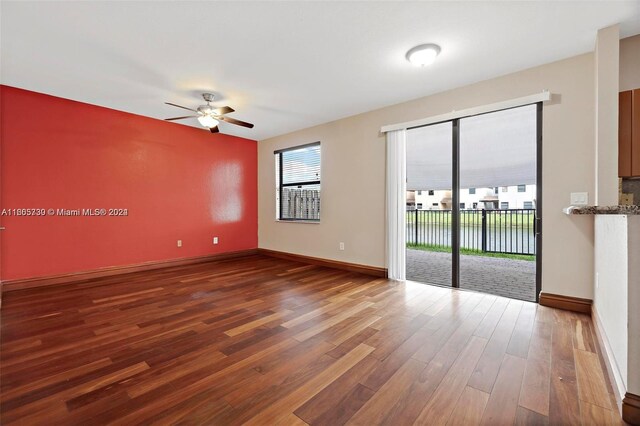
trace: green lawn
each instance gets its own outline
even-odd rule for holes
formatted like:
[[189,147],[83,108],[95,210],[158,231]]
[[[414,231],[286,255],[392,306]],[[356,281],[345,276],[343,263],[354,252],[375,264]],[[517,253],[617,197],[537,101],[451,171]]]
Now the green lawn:
[[[495,253],[481,252],[483,251],[461,248],[460,253],[464,255],[482,256],[485,257],[501,258],[530,261],[535,261],[535,255],[521,255],[515,254]],[[414,244],[408,243],[405,247],[412,249],[426,251],[451,253],[451,247],[449,246],[434,245],[428,244]]]
[[[487,212],[487,228],[501,228],[505,227],[510,228],[533,228],[533,224],[534,216],[532,211],[528,213],[493,210]],[[407,211],[406,218],[407,224],[415,224],[417,215],[417,222],[420,224],[434,225],[451,226],[451,215],[450,211],[440,210],[415,210],[413,211]],[[460,216],[460,222],[461,226],[476,226],[480,227],[482,223],[482,212],[479,210],[462,210]]]

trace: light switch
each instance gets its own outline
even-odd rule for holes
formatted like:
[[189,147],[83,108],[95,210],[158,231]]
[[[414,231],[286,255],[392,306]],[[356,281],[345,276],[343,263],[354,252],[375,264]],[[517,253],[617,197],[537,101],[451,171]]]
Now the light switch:
[[588,205],[588,193],[586,192],[575,192],[570,194],[570,204],[574,206],[581,206]]

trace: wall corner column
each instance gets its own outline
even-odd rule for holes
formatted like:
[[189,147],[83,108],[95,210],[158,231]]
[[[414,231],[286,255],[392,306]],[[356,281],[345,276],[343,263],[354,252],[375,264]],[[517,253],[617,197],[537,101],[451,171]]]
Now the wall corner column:
[[594,205],[618,205],[618,103],[619,81],[619,25],[616,25],[601,29],[597,32],[595,50],[595,120],[596,128],[595,137],[596,167],[595,174],[596,178]]

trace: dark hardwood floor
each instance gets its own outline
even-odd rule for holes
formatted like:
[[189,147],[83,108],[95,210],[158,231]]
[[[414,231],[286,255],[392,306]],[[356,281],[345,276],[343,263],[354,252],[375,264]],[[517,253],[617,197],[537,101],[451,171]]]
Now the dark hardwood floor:
[[78,283],[10,292],[3,295],[1,314],[1,424],[200,424],[313,425],[370,424],[495,425],[520,424],[621,424],[589,317],[525,302],[409,282],[404,283],[268,257],[251,257],[109,277]]

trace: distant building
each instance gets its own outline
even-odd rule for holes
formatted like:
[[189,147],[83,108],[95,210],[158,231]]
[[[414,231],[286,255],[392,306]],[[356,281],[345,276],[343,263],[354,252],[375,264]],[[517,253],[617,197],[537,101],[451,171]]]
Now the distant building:
[[[509,186],[486,188],[463,188],[460,192],[460,209],[470,210],[475,209],[484,209],[488,210],[499,209],[534,209],[536,204],[536,185],[514,185]],[[452,193],[448,190],[428,190],[407,191],[407,209],[430,210],[449,210],[452,206]]]

